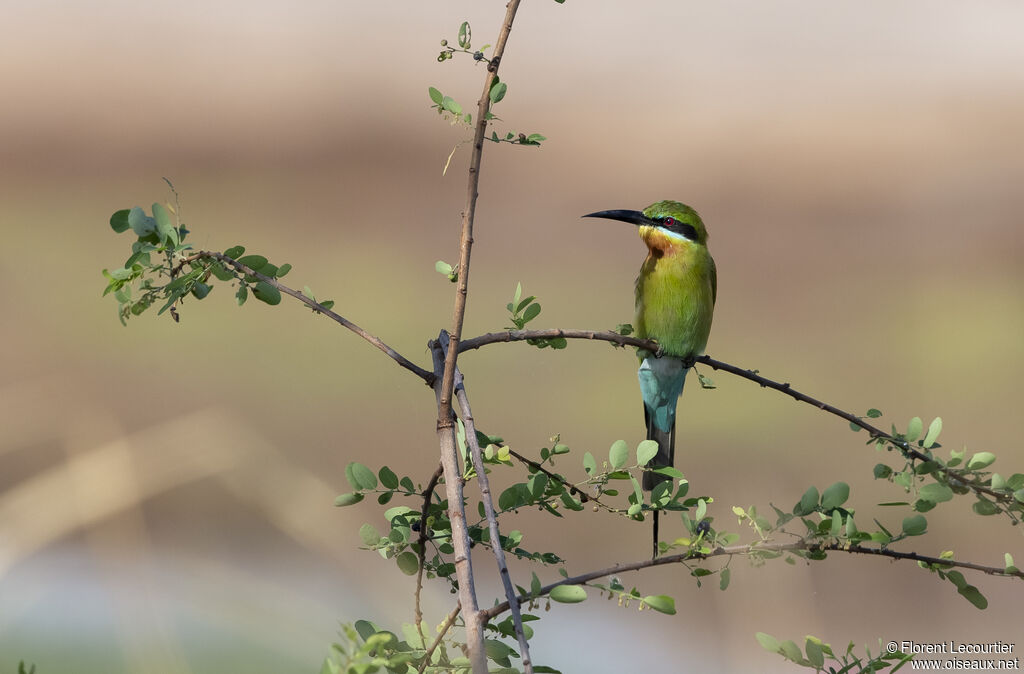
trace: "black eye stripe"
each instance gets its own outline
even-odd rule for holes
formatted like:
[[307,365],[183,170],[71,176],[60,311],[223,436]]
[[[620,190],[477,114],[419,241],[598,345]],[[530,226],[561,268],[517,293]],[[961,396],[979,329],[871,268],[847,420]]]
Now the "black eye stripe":
[[670,231],[681,235],[687,239],[693,241],[697,241],[697,233],[695,227],[687,223],[682,222],[670,216],[656,219],[659,226]]

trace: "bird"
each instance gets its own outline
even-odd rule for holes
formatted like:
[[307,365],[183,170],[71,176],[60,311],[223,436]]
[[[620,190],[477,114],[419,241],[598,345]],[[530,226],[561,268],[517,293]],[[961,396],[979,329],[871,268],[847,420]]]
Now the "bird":
[[[636,225],[648,252],[635,283],[635,304],[634,333],[638,338],[656,340],[659,350],[638,349],[639,367],[638,376],[643,402],[647,438],[658,443],[657,455],[648,463],[649,468],[672,466],[674,462],[676,412],[677,404],[694,358],[703,354],[709,338],[717,295],[717,269],[707,246],[708,232],[700,216],[693,208],[677,201],[663,199],[642,210],[608,210],[591,213],[583,216],[616,220]],[[647,469],[643,476],[643,489],[652,490],[659,484],[672,478]],[[654,558],[658,555],[658,510],[653,510]]]

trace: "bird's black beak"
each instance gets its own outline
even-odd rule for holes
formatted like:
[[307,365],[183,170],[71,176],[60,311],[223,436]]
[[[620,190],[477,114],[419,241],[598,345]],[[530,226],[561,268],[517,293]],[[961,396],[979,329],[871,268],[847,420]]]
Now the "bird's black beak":
[[630,210],[608,210],[591,213],[580,217],[590,217],[610,219],[626,222],[639,226],[653,224],[651,220],[640,211]]

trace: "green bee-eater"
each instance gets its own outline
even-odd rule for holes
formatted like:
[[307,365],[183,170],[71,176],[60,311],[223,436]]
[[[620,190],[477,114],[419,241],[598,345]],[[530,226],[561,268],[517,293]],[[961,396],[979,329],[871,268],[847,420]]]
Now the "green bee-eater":
[[[643,401],[647,438],[658,442],[658,453],[648,466],[654,468],[674,465],[676,407],[689,369],[685,364],[686,360],[704,353],[711,327],[717,290],[716,266],[707,248],[707,231],[697,211],[679,202],[666,200],[655,203],[642,211],[614,210],[596,212],[583,216],[615,219],[636,225],[649,251],[635,283],[635,315],[634,326],[636,337],[657,340],[661,350],[657,354],[641,349],[638,354],[641,361],[638,374]],[[649,490],[670,478],[647,470],[643,477],[643,488]],[[658,510],[653,511],[654,530],[654,555],[658,554]]]

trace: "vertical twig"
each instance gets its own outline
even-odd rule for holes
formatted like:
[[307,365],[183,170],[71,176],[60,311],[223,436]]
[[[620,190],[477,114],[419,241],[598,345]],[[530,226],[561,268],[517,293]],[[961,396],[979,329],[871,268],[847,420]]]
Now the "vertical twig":
[[414,616],[417,630],[421,640],[425,645],[425,636],[422,629],[423,617],[421,607],[421,593],[422,589],[426,547],[427,542],[429,538],[427,525],[429,508],[436,486],[443,473],[443,466],[439,464],[422,493],[423,501],[420,520],[420,527],[418,539],[418,568],[415,595],[415,605]]
[[418,674],[423,674],[428,666],[433,653],[442,641],[447,632],[453,624],[461,609],[461,605],[457,604],[448,615],[440,628],[438,635],[425,652],[423,660],[417,670]]
[[[466,523],[462,473],[459,464],[455,427],[450,404],[443,414],[439,414],[437,429],[448,504],[448,512],[455,554],[454,561],[459,589],[460,604],[466,629],[466,641],[473,674],[487,674],[487,664],[482,623],[475,590],[471,559],[471,546]],[[440,375],[445,361],[445,348],[448,343],[447,334],[442,330],[438,340],[430,342],[430,346],[436,374]],[[442,377],[436,376],[434,388],[439,401],[441,397]]]
[[478,197],[479,176],[490,102],[490,92],[521,0],[509,0],[505,16],[487,71],[483,91],[479,100],[469,171],[466,206],[463,212],[460,245],[459,275],[454,301],[450,345],[444,332],[431,344],[436,380],[433,385],[437,399],[437,431],[448,499],[460,600],[466,628],[467,647],[474,674],[486,674],[487,668],[482,625],[474,586],[468,533],[466,528],[462,478],[459,468],[454,420],[451,405],[459,343],[465,316],[476,201]]
[[455,367],[466,308],[475,211],[478,194],[479,178],[483,146],[485,140],[490,102],[489,92],[497,73],[520,1],[510,0],[488,69],[484,87],[478,106],[472,152],[470,161],[467,200],[463,213],[460,241],[460,259],[458,267],[458,280],[454,303],[452,325],[450,333],[451,346],[446,356],[438,405],[438,424],[442,424],[450,411],[453,389]]
[[523,629],[520,610],[515,588],[512,583],[501,541],[495,510],[480,446],[476,436],[476,429],[464,383],[462,373],[456,368],[455,392],[460,408],[460,417],[464,424],[467,441],[471,450],[472,461],[476,472],[486,516],[492,548],[513,619],[514,628],[521,651],[524,674],[533,674],[533,668],[527,640]]

